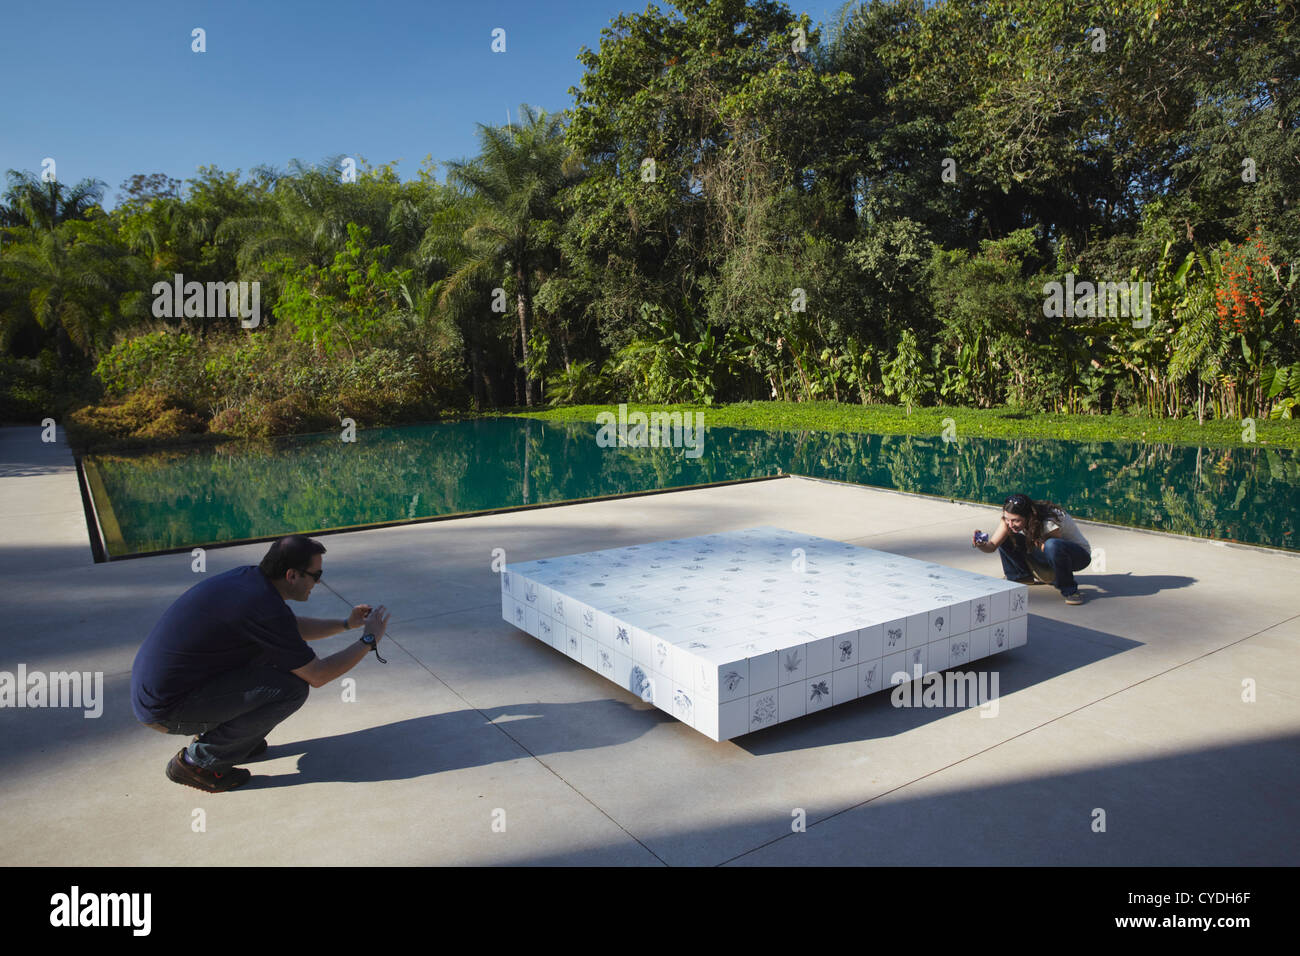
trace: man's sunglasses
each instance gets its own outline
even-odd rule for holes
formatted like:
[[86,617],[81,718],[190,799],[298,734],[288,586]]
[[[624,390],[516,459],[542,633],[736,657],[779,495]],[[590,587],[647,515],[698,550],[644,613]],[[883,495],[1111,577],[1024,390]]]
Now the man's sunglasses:
[[294,569],[301,573],[312,577],[315,582],[319,583],[323,573],[323,570],[313,572],[305,569]]

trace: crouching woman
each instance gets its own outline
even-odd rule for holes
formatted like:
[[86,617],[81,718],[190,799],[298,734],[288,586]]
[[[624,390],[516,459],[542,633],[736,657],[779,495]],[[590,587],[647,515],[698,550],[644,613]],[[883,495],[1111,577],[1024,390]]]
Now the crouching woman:
[[1051,502],[1034,500],[1023,494],[1012,494],[1005,500],[999,526],[991,535],[976,530],[972,545],[985,553],[997,552],[1000,556],[1006,578],[1016,582],[1054,584],[1069,605],[1082,604],[1084,600],[1073,574],[1087,567],[1092,559],[1090,546],[1072,518],[1063,508]]

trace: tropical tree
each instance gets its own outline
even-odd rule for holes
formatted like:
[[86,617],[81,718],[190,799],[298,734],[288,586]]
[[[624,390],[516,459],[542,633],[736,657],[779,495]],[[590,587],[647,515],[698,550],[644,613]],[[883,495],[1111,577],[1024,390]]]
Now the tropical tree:
[[105,217],[90,221],[64,221],[52,230],[27,229],[21,241],[6,248],[0,262],[0,275],[33,320],[52,337],[60,360],[68,363],[79,355],[87,356],[103,343],[116,318],[115,301],[122,288],[124,250]]
[[84,179],[72,186],[66,186],[55,179],[44,182],[34,174],[26,171],[8,170],[9,185],[0,204],[0,231],[23,227],[50,232],[62,223],[86,218],[101,202],[106,183],[98,180]]
[[475,160],[449,163],[449,178],[473,193],[483,204],[483,209],[463,235],[471,254],[444,286],[444,302],[457,294],[464,286],[491,277],[509,277],[515,296],[525,404],[534,405],[536,371],[530,355],[534,292],[546,267],[555,261],[559,211],[555,198],[562,188],[579,177],[580,171],[564,141],[563,117],[523,105],[520,109],[520,122],[498,127],[479,124],[481,153]]

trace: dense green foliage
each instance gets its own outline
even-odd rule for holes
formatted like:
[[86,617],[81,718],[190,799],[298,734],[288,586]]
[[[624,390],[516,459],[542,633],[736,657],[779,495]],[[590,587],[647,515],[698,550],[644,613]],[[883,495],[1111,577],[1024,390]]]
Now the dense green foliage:
[[[271,434],[356,419],[361,425],[544,402],[847,402],[1081,413],[1122,412],[1238,424],[1242,418],[1293,418],[1300,404],[1300,15],[1284,0],[881,0],[845,5],[834,24],[818,27],[777,0],[677,0],[614,19],[595,50],[578,51],[584,73],[564,114],[524,109],[517,124],[480,127],[481,152],[437,182],[431,162],[406,184],[386,165],[345,175],[342,160],[233,174],[209,168],[180,187],[163,176],[134,176],[118,209],[101,211],[102,183],[60,184],[11,170],[0,211],[0,415],[23,420],[146,391],[179,421],[234,434]],[[159,315],[154,287],[179,273],[189,282],[260,282],[262,322],[252,329],[213,314]],[[1149,283],[1149,311],[1134,315],[1102,296],[1069,300],[1063,314],[1050,314],[1050,283],[1077,283]]]

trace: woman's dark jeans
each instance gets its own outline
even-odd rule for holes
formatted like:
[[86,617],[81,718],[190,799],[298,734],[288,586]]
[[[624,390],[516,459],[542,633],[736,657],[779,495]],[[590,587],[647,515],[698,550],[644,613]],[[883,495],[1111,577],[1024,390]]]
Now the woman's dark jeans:
[[263,665],[252,665],[226,674],[195,690],[158,723],[172,734],[199,735],[199,739],[188,746],[189,756],[194,763],[210,771],[224,773],[245,758],[271,730],[299,709],[307,699],[310,685],[294,674]]
[[1010,534],[998,548],[1005,574],[1008,579],[1017,580],[1036,571],[1039,578],[1055,585],[1062,595],[1068,596],[1078,590],[1073,574],[1087,567],[1092,559],[1089,551],[1076,543],[1059,538],[1048,538],[1041,549],[1028,549],[1024,535]]

